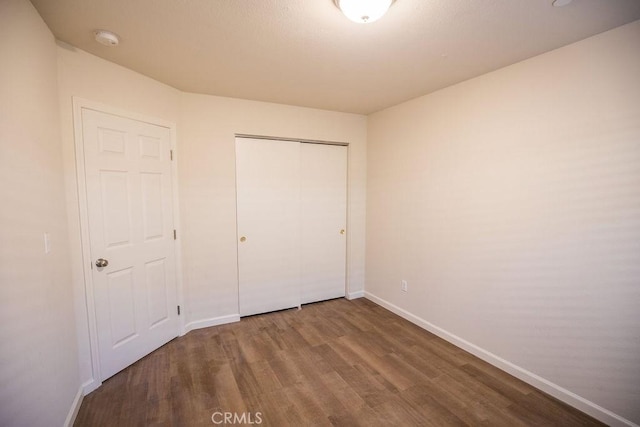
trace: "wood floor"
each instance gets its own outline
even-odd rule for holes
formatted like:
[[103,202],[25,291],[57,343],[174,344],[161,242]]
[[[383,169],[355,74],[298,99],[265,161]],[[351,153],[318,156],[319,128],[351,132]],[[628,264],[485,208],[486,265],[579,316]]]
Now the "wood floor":
[[527,425],[584,426],[601,424],[592,418],[560,402],[367,300],[338,299],[304,306],[301,311],[291,310],[244,318],[241,322],[194,331],[174,340],[108,380],[97,390],[85,397],[76,420],[75,426],[195,426],[242,425],[287,426],[426,426],[466,425],[517,426]]

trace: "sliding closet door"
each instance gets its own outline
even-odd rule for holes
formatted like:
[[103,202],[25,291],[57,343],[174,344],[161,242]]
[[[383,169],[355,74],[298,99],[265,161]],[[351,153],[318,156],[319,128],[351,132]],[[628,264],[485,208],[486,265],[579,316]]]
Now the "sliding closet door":
[[300,304],[300,153],[300,143],[293,142],[236,138],[238,246],[239,288],[240,315],[243,316],[294,307]]
[[301,232],[301,303],[307,303],[345,296],[346,248],[347,177],[347,147],[343,146],[311,144],[300,144],[301,170],[300,180],[301,216],[302,223]]

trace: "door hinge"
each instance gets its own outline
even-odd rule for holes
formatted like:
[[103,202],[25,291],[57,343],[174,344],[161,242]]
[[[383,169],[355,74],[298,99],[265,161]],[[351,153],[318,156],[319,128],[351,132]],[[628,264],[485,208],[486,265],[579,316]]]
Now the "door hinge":
[[175,241],[177,238],[177,234],[176,229],[173,230],[173,235]]
[[179,304],[177,307],[177,314],[179,315],[181,314],[181,310]]
[[170,160],[173,160],[173,150],[170,150]]

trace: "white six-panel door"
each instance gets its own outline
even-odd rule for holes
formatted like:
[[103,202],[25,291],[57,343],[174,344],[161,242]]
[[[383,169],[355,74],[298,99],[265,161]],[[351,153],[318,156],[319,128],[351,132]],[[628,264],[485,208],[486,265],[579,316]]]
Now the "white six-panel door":
[[242,316],[289,308],[305,303],[343,296],[345,292],[347,147],[263,139],[236,138],[238,247],[239,293],[239,309]]
[[[100,363],[100,380],[106,379],[177,336],[178,330],[175,254],[173,230],[172,189],[170,154],[170,130],[163,127],[84,108],[82,112],[82,130],[92,269],[92,277]],[[109,264],[99,267],[103,259]]]

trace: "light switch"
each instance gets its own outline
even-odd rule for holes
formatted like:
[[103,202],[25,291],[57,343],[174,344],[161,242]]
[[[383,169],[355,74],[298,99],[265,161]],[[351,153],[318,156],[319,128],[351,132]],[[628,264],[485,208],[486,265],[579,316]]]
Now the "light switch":
[[44,234],[44,248],[45,254],[49,254],[51,251],[51,243],[50,234],[46,232]]

